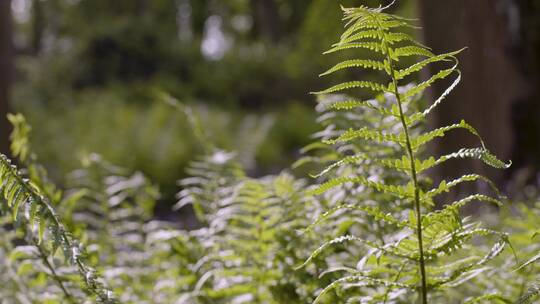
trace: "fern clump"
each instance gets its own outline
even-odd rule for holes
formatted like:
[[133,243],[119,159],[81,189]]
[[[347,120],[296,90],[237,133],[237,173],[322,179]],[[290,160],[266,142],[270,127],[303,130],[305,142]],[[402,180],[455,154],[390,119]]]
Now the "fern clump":
[[[66,192],[59,190],[48,179],[45,169],[38,164],[27,139],[31,129],[21,114],[9,116],[14,128],[12,135],[12,151],[27,168],[28,182],[58,219],[62,217],[61,230],[47,223],[47,214],[42,215],[40,208],[36,209],[34,224],[28,223],[31,214],[27,208],[19,216],[23,222],[17,223],[14,231],[5,225],[1,227],[4,237],[0,242],[0,253],[4,259],[5,277],[0,274],[0,280],[11,287],[0,293],[5,299],[21,299],[22,303],[42,301],[81,303],[87,300],[109,303],[118,301],[124,303],[142,303],[150,301],[166,301],[175,297],[195,279],[185,265],[192,262],[192,250],[187,248],[189,236],[171,225],[153,219],[153,210],[158,194],[157,188],[153,185],[139,172],[131,174],[124,169],[106,162],[98,155],[93,154],[83,159],[83,167],[68,175]],[[78,272],[87,271],[84,278],[77,279],[77,267],[69,266],[71,261],[55,253],[57,248],[65,247],[62,233],[72,240],[73,244],[86,243],[84,254],[82,244],[73,250],[73,254],[79,252]],[[86,265],[98,265],[102,276],[98,278],[96,269]],[[3,216],[2,221],[8,224],[12,216]],[[10,175],[3,175],[2,179],[9,179]],[[7,214],[12,214],[11,210],[4,208]],[[42,294],[47,294],[47,299],[43,298]],[[57,216],[54,210],[59,210]]]
[[[353,69],[361,69],[379,72],[385,81],[357,80],[340,83],[314,94],[321,95],[337,94],[325,105],[332,110],[350,112],[362,108],[374,113],[382,120],[395,122],[372,126],[368,125],[336,131],[334,136],[323,141],[324,145],[333,145],[346,152],[316,176],[328,179],[311,192],[319,196],[339,188],[347,193],[341,197],[344,203],[337,203],[316,219],[310,230],[345,210],[364,213],[383,226],[393,228],[378,238],[348,234],[348,230],[323,244],[309,257],[305,264],[335,246],[347,243],[357,243],[364,249],[358,252],[363,256],[354,268],[342,266],[341,271],[345,274],[323,289],[316,301],[321,301],[332,289],[364,302],[410,301],[415,293],[422,304],[435,299],[448,299],[448,290],[472,279],[488,269],[487,264],[502,252],[508,242],[507,235],[487,228],[460,215],[460,209],[475,200],[501,205],[503,199],[494,185],[488,178],[475,174],[466,175],[432,186],[424,176],[428,170],[454,159],[467,158],[477,159],[492,167],[502,169],[510,166],[495,157],[485,146],[477,131],[465,121],[428,131],[421,130],[422,122],[445,98],[459,82],[461,77],[456,56],[460,51],[436,55],[402,30],[413,27],[407,19],[385,13],[383,8],[343,8],[347,27],[340,40],[327,53],[343,52],[362,48],[372,53],[370,58],[358,58],[341,62],[321,75],[326,75]],[[464,148],[451,154],[436,157],[422,155],[423,147],[454,129],[464,129],[479,139],[479,147]],[[466,182],[486,182],[494,194],[473,194],[452,202],[440,202],[440,195]],[[442,95],[425,108],[420,108],[417,98],[435,82],[452,78],[452,84]],[[493,239],[495,243],[487,253],[471,256],[458,253],[467,251],[471,240],[479,237]],[[419,73],[434,63],[449,65],[424,81],[408,87],[402,87],[403,83],[418,78]],[[378,168],[393,172],[394,181],[390,183],[372,174],[372,170],[355,170],[354,168]],[[354,189],[382,193],[376,200],[361,200],[362,196],[354,196]],[[343,146],[367,146],[375,148],[343,150]],[[420,61],[408,65],[405,58],[420,57]],[[479,301],[488,296],[482,295],[469,301]],[[495,292],[488,297],[500,297]],[[434,209],[436,205],[444,206],[439,210]]]
[[176,209],[188,204],[194,206],[202,227],[189,233],[198,246],[194,253],[200,255],[194,264],[187,266],[196,278],[191,290],[183,295],[182,300],[198,303],[281,303],[286,300],[301,303],[311,298],[313,287],[306,284],[310,279],[305,272],[294,272],[293,267],[301,260],[296,245],[306,243],[307,239],[301,240],[293,232],[308,223],[304,214],[309,197],[302,192],[304,183],[286,173],[257,179],[247,177],[235,153],[210,148],[207,155],[192,163],[187,171],[191,175],[179,182],[185,188],[178,193],[179,200]]
[[70,226],[89,246],[89,256],[95,263],[104,267],[103,275],[121,302],[138,303],[169,299],[189,284],[192,278],[184,266],[191,257],[182,250],[189,240],[187,235],[171,224],[153,219],[153,211],[158,195],[158,190],[141,172],[130,174],[124,169],[106,162],[98,155],[93,154],[84,159],[82,168],[69,174],[66,193],[78,199],[72,204],[65,203],[61,206],[65,217],[71,219]]

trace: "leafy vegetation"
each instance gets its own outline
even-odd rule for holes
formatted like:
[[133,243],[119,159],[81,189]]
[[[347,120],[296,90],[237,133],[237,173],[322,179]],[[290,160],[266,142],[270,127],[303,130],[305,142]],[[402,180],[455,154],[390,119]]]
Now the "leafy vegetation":
[[[187,169],[187,177],[179,181],[178,201],[174,209],[192,206],[201,226],[191,231],[181,229],[174,223],[157,220],[153,213],[159,194],[157,187],[140,172],[133,173],[112,164],[97,154],[84,155],[81,168],[66,176],[62,191],[53,184],[34,153],[29,138],[31,129],[22,115],[9,115],[13,125],[12,152],[21,170],[4,156],[0,157],[1,226],[0,251],[0,295],[10,303],[87,303],[413,303],[533,303],[540,293],[538,229],[540,210],[535,193],[523,205],[513,205],[487,177],[475,174],[451,177],[434,184],[429,177],[429,170],[465,158],[477,159],[492,167],[503,169],[510,165],[498,159],[487,149],[478,132],[464,121],[427,131],[424,121],[459,83],[461,76],[457,67],[459,51],[436,55],[405,32],[413,26],[409,20],[386,13],[384,8],[344,8],[347,26],[341,38],[327,53],[353,52],[359,56],[340,62],[321,75],[366,69],[381,73],[380,77],[342,82],[317,93],[320,131],[315,134],[316,141],[303,149],[304,155],[293,167],[320,168],[314,182],[296,178],[289,170],[255,179],[247,173],[255,146],[264,144],[260,139],[266,132],[264,126],[250,138],[246,151],[228,151],[210,139],[206,126],[190,108],[164,96],[170,104],[180,110],[177,115],[188,115],[194,138],[200,145],[201,154]],[[463,129],[479,140],[479,145],[438,157],[428,155],[427,145],[456,129]],[[445,94],[427,104],[422,95],[435,81],[451,80]],[[472,193],[453,200],[450,195],[464,183],[484,183],[488,193]],[[465,215],[463,208],[474,202],[485,202],[497,206],[473,217]],[[432,65],[449,65],[422,82],[413,82],[424,69]]]
[[[500,254],[508,242],[506,234],[484,228],[479,224],[460,217],[460,209],[473,201],[481,201],[502,205],[500,196],[492,197],[482,194],[473,194],[461,199],[443,204],[434,198],[464,182],[485,181],[499,194],[493,183],[485,177],[473,174],[461,176],[451,181],[442,180],[437,187],[421,186],[422,173],[449,160],[456,158],[476,158],[491,166],[502,169],[509,166],[492,155],[486,148],[477,131],[464,121],[427,132],[416,125],[438,106],[460,80],[456,56],[459,52],[436,55],[399,29],[412,26],[404,19],[384,13],[379,9],[360,8],[345,9],[345,19],[348,25],[340,40],[326,53],[330,53],[355,48],[366,48],[380,56],[378,60],[363,58],[348,60],[337,64],[322,75],[326,75],[346,69],[373,69],[382,71],[387,75],[388,83],[369,81],[348,81],[333,86],[316,94],[337,93],[359,88],[380,94],[377,98],[367,101],[346,95],[338,96],[328,104],[329,108],[346,111],[358,107],[365,107],[387,119],[394,119],[396,123],[385,126],[353,128],[339,132],[337,136],[322,140],[324,144],[348,144],[360,141],[369,142],[370,150],[364,151],[359,149],[340,158],[321,172],[318,176],[326,175],[340,166],[367,162],[386,171],[394,171],[395,180],[389,183],[379,177],[375,179],[368,170],[347,172],[333,176],[311,192],[320,194],[344,184],[352,184],[354,188],[368,188],[388,195],[376,199],[375,203],[367,205],[361,201],[335,205],[316,220],[316,225],[342,209],[351,209],[361,211],[381,222],[381,226],[393,226],[395,230],[380,234],[378,239],[348,234],[340,235],[322,244],[307,260],[324,252],[328,247],[349,242],[361,243],[366,250],[356,267],[342,270],[345,274],[324,289],[315,302],[322,298],[329,290],[342,286],[348,289],[356,288],[361,290],[357,300],[394,301],[398,299],[412,299],[411,293],[417,292],[421,303],[428,303],[428,299],[447,298],[444,294],[446,289],[460,285],[472,279],[483,271],[483,266]],[[443,137],[449,131],[462,128],[480,139],[481,147],[464,149],[438,158],[431,157],[419,158],[418,151],[438,137]],[[421,109],[414,101],[414,97],[427,89],[433,82],[458,74],[456,79],[445,93],[425,109]],[[430,63],[449,62],[451,67],[441,70],[424,82],[400,89],[400,81],[420,71]],[[458,249],[469,250],[466,243],[474,238],[492,236],[497,240],[489,252],[479,256],[459,256]],[[401,58],[410,56],[424,57],[421,61],[408,65],[403,64]],[[435,211],[436,205],[444,207]]]

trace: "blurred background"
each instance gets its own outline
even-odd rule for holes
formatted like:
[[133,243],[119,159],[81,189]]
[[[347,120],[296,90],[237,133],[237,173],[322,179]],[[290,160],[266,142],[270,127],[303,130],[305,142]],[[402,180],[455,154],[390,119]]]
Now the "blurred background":
[[[22,112],[33,127],[31,138],[33,147],[39,158],[59,184],[67,173],[80,166],[80,160],[89,153],[98,153],[111,162],[146,174],[160,185],[165,211],[173,203],[177,180],[183,177],[186,165],[202,151],[185,115],[197,115],[212,141],[222,148],[239,151],[250,173],[255,176],[277,172],[298,158],[300,148],[310,142],[310,135],[318,130],[314,108],[315,98],[307,93],[325,87],[330,81],[316,76],[337,61],[335,57],[321,55],[338,37],[343,27],[339,5],[386,5],[390,1],[273,0],[0,0],[0,151],[6,153],[10,127],[5,118],[7,112]],[[540,0],[399,0],[390,10],[407,17],[420,19],[419,24],[425,29],[413,33],[438,53],[469,47],[460,57],[464,81],[429,123],[433,126],[457,122],[463,117],[479,130],[490,148],[503,159],[513,159],[514,165],[504,173],[488,171],[474,162],[444,168],[438,174],[454,176],[466,168],[479,166],[477,171],[490,175],[509,191],[519,192],[523,185],[536,183],[540,157]],[[474,138],[457,132],[433,148],[440,154],[468,144],[475,145]],[[193,113],[180,113],[162,100],[171,97],[192,108]],[[442,82],[429,94],[435,96],[446,88]]]

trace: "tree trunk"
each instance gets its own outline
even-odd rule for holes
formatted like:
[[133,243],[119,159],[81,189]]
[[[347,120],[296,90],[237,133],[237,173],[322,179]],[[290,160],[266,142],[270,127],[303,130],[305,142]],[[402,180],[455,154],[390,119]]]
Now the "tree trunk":
[[513,112],[513,124],[515,129],[516,143],[513,152],[514,169],[521,169],[515,173],[516,180],[515,183],[518,188],[524,188],[518,184],[527,183],[538,183],[536,175],[540,168],[540,119],[538,118],[540,114],[540,55],[540,11],[540,2],[536,0],[514,0],[519,9],[519,36],[517,40],[517,45],[515,49],[515,56],[519,63],[520,71],[527,82],[527,86],[524,92],[525,96],[514,105]]
[[12,29],[11,18],[11,0],[0,0],[0,153],[8,154],[9,148],[9,141],[10,125],[7,120],[6,116],[9,110],[9,91],[12,79],[13,61]]
[[[442,126],[458,122],[463,118],[477,129],[482,136],[488,148],[503,160],[509,159],[514,141],[514,134],[511,117],[512,106],[523,92],[523,81],[516,70],[510,52],[514,37],[515,23],[512,13],[516,7],[507,7],[512,1],[476,0],[448,0],[444,1],[420,0],[419,6],[424,29],[424,38],[427,45],[433,48],[435,53],[447,52],[465,47],[469,47],[459,57],[463,81],[437,110],[431,120],[432,126]],[[472,170],[490,176],[498,182],[502,182],[503,172],[492,169],[475,160],[462,160],[447,163],[434,175],[448,179]],[[466,135],[465,131],[453,131],[435,147],[436,154],[453,152],[463,147],[479,147],[478,140],[473,136]],[[449,83],[440,82],[436,84],[428,95],[429,100],[433,100],[445,90]]]
[[45,22],[44,21],[43,7],[42,0],[32,0],[32,22],[31,45],[32,55],[37,55],[41,52],[43,35]]
[[274,0],[251,0],[251,4],[255,23],[254,29],[259,35],[268,39],[273,42],[275,42],[279,40],[281,32],[280,29],[280,19],[277,5]]

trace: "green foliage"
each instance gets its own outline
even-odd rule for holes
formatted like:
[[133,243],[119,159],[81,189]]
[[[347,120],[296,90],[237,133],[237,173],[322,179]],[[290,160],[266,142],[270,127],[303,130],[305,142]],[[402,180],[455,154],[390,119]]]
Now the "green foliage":
[[91,155],[83,161],[84,167],[70,174],[67,194],[78,199],[72,204],[67,202],[61,206],[65,217],[71,219],[70,226],[84,240],[91,245],[90,257],[96,264],[104,265],[103,275],[121,302],[140,303],[173,298],[179,291],[176,286],[180,289],[193,279],[189,272],[182,266],[190,260],[190,255],[183,254],[185,243],[189,241],[187,237],[168,223],[153,220],[153,211],[158,195],[157,188],[153,185],[139,172],[130,174],[124,169],[111,165],[96,155]]
[[[320,131],[314,134],[315,142],[303,148],[304,156],[293,165],[317,171],[313,186],[287,172],[255,178],[248,174],[259,148],[264,150],[273,148],[265,140],[272,119],[246,119],[238,129],[239,152],[231,152],[213,131],[208,119],[200,118],[200,111],[179,103],[169,96],[159,96],[182,112],[178,119],[193,131],[190,140],[199,144],[201,153],[187,166],[186,177],[180,180],[175,211],[191,206],[198,220],[198,228],[187,232],[176,223],[157,220],[153,210],[161,196],[157,188],[145,175],[111,164],[98,154],[83,154],[81,167],[67,175],[62,190],[55,185],[38,161],[30,141],[31,129],[21,114],[8,116],[14,127],[11,152],[26,169],[20,170],[0,154],[0,298],[8,303],[392,303],[533,303],[539,296],[540,251],[538,225],[540,210],[538,203],[508,208],[507,200],[489,178],[476,174],[448,177],[435,185],[428,176],[432,168],[470,157],[500,170],[509,166],[489,152],[476,129],[464,121],[427,131],[424,121],[461,80],[456,57],[460,51],[437,55],[413,39],[407,31],[413,27],[406,19],[385,13],[383,9],[356,8],[344,9],[347,26],[340,40],[328,53],[352,52],[322,75],[347,74],[334,78],[342,82],[317,93]],[[479,140],[479,145],[437,157],[426,154],[426,146],[450,132],[463,129]],[[489,217],[495,212],[478,212],[491,226],[464,215],[463,208],[474,202],[485,202],[502,210],[495,222]],[[449,89],[426,107],[421,96],[435,81],[449,80]],[[483,183],[488,193],[467,193],[448,203],[448,197],[465,183]],[[422,82],[409,84],[432,65],[450,65]],[[172,119],[170,108],[160,108],[156,116]],[[160,125],[147,136],[163,140]],[[350,75],[363,75],[362,80],[347,80]],[[300,119],[295,114],[291,126]],[[146,166],[155,164],[144,159]]]
[[[39,189],[24,178],[5,156],[0,155],[0,175],[2,195],[5,202],[3,209],[11,214],[13,223],[18,226],[24,226],[25,237],[29,243],[37,248],[40,256],[49,268],[49,258],[55,255],[56,249],[62,249],[64,260],[76,268],[81,278],[85,290],[90,294],[96,296],[99,301],[105,303],[114,303],[112,293],[103,285],[99,276],[94,269],[86,264],[84,260],[84,251],[80,244],[66,230],[60,219],[54,210],[49,200],[41,194]],[[50,266],[50,275],[57,281],[60,288],[65,290],[61,279],[57,278],[54,268]],[[73,302],[73,295],[65,291],[66,300]]]
[[[183,265],[189,262],[190,257],[185,248],[189,237],[166,223],[152,220],[154,204],[158,194],[157,190],[140,172],[130,175],[123,169],[109,164],[96,155],[91,155],[83,160],[83,168],[70,174],[65,194],[48,181],[45,170],[35,162],[36,157],[28,144],[29,128],[22,115],[10,115],[10,119],[14,125],[12,152],[28,165],[30,181],[28,185],[39,197],[30,196],[36,201],[48,205],[21,206],[24,216],[19,215],[19,220],[28,218],[26,222],[16,223],[15,237],[18,233],[29,234],[22,236],[25,241],[21,246],[12,247],[20,241],[13,237],[9,230],[2,245],[13,252],[6,266],[10,271],[6,275],[6,283],[14,282],[13,294],[6,293],[5,298],[38,301],[40,294],[47,292],[51,301],[77,303],[96,297],[98,301],[109,303],[117,301],[112,298],[113,291],[120,302],[140,303],[146,301],[172,298],[180,291],[173,286],[184,286],[193,279]],[[96,270],[86,265],[99,265],[103,272],[102,278],[97,277]],[[61,223],[53,208],[60,210],[65,221]],[[9,186],[12,178],[7,172],[2,177]],[[63,248],[64,258],[55,253],[59,247]],[[59,263],[73,263],[72,271]],[[88,245],[84,251],[79,239]],[[77,269],[81,275],[81,280],[75,277]],[[28,292],[26,284],[33,288],[34,292]],[[14,276],[13,271],[18,272],[20,277]],[[110,288],[103,288],[105,281]],[[27,151],[23,155],[16,151]],[[87,297],[80,291],[86,291]],[[50,198],[50,204],[45,197]]]
[[[465,121],[426,132],[418,125],[450,92],[460,80],[456,56],[459,52],[437,55],[400,30],[413,27],[406,19],[384,13],[384,8],[373,9],[360,7],[344,10],[347,27],[340,40],[326,53],[331,53],[360,48],[371,51],[373,57],[361,57],[339,63],[321,75],[328,75],[345,70],[364,69],[381,71],[386,77],[386,82],[366,80],[345,81],[314,94],[323,95],[344,93],[333,98],[330,107],[338,111],[347,111],[352,114],[356,108],[366,108],[392,123],[333,130],[333,135],[323,139],[322,144],[335,145],[340,153],[346,145],[360,147],[336,157],[335,161],[315,177],[330,176],[311,192],[317,195],[340,189],[343,197],[354,195],[350,202],[338,203],[316,219],[313,226],[321,225],[339,211],[348,212],[361,212],[383,225],[394,227],[388,231],[379,231],[380,237],[376,239],[364,229],[360,230],[364,237],[356,236],[348,229],[331,238],[314,251],[303,266],[332,247],[355,242],[366,249],[355,268],[344,268],[343,274],[321,292],[315,302],[323,301],[327,293],[335,289],[346,298],[367,302],[403,301],[412,299],[414,292],[421,303],[447,298],[450,290],[472,280],[486,270],[486,265],[500,254],[509,241],[506,234],[487,229],[460,216],[460,209],[474,200],[502,205],[497,189],[495,198],[481,194],[474,194],[443,205],[437,196],[464,182],[483,181],[494,187],[490,179],[477,175],[467,175],[450,182],[443,180],[438,187],[430,189],[428,183],[423,183],[421,173],[452,159],[474,158],[496,168],[505,168],[509,166],[492,155],[480,140],[481,147],[464,149],[438,158],[430,157],[423,160],[420,155],[426,145],[454,129],[464,129],[480,139],[479,133]],[[435,82],[453,76],[454,81],[447,91],[423,111],[414,100]],[[408,87],[400,87],[400,82],[422,71],[429,63],[446,63],[452,66],[436,73],[425,81]],[[476,256],[463,256],[458,252],[470,250],[472,238],[491,237],[496,242],[486,253]],[[347,192],[356,188],[359,192],[366,188],[381,193],[373,203]],[[391,183],[370,171],[355,168],[379,168],[385,172],[393,171],[396,178]],[[402,60],[406,57],[422,57],[421,61],[411,65]],[[344,94],[358,91],[359,98]],[[475,298],[470,301],[479,301],[486,298]],[[435,205],[443,207],[437,211]]]
[[537,194],[526,203],[515,204],[512,208],[504,209],[502,213],[503,220],[499,225],[509,232],[509,238],[517,256],[519,263],[512,263],[513,257],[507,254],[500,257],[496,262],[500,267],[491,271],[492,275],[479,281],[479,286],[484,289],[499,290],[501,294],[505,295],[511,299],[519,299],[514,303],[535,303],[539,298],[538,283],[540,280],[540,265],[539,261],[540,243],[535,233],[537,229],[540,216],[540,210],[538,202]]
[[196,283],[185,297],[199,303],[234,303],[238,302],[263,303],[282,303],[284,299],[300,303],[309,299],[313,291],[309,286],[301,287],[299,278],[308,279],[306,273],[294,273],[293,268],[305,252],[298,253],[297,245],[309,241],[297,237],[293,232],[308,223],[305,213],[310,196],[304,196],[302,190],[303,182],[295,180],[291,175],[284,173],[280,175],[254,179],[246,176],[234,153],[218,150],[210,150],[208,155],[193,163],[188,170],[190,176],[179,183],[185,187],[179,194],[179,201],[175,208],[181,208],[189,204],[193,206],[203,227],[190,233],[201,246],[201,255],[197,261],[189,267],[198,278]]
[[[153,103],[147,106],[132,104],[122,101],[119,94],[89,92],[79,97],[80,103],[71,107],[40,106],[36,105],[21,109],[31,124],[40,127],[33,130],[30,139],[34,145],[34,151],[46,165],[52,177],[63,182],[68,173],[80,167],[80,159],[89,154],[96,153],[112,163],[130,170],[139,170],[161,186],[163,193],[168,196],[173,196],[176,191],[175,181],[185,176],[184,170],[191,161],[195,160],[195,156],[201,153],[196,136],[191,132],[190,125],[185,116],[177,114],[157,96],[151,99]],[[284,112],[275,112],[262,115],[237,111],[228,111],[204,105],[190,105],[192,111],[204,123],[208,139],[216,145],[228,150],[238,151],[247,170],[253,170],[256,162],[261,171],[265,172],[274,167],[287,165],[299,143],[306,144],[310,140],[305,136],[316,130],[316,125],[313,121],[314,116],[307,106],[292,102]],[[264,148],[253,150],[253,142],[268,136],[268,141],[263,143]],[[300,122],[302,127],[296,126]]]

